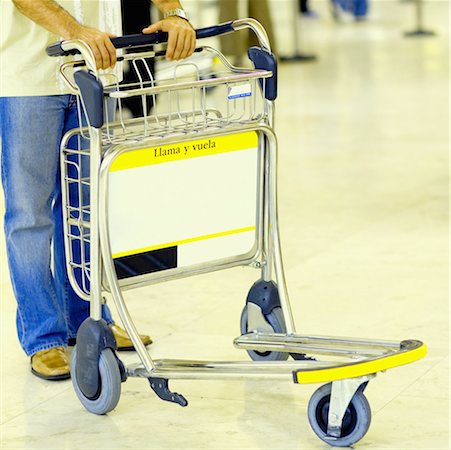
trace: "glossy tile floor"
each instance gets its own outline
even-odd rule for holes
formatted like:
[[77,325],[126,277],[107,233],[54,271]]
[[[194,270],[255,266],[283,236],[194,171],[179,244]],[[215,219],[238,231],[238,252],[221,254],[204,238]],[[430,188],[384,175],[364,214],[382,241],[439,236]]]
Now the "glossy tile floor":
[[[448,213],[448,4],[443,1],[427,2],[427,22],[439,35],[425,39],[405,39],[401,32],[413,27],[413,6],[409,3],[381,2],[374,3],[370,22],[333,24],[325,3],[312,2],[321,15],[318,21],[302,21],[304,49],[318,53],[319,62],[311,64],[287,64],[280,66],[280,97],[277,104],[277,129],[280,147],[280,213],[286,272],[297,328],[300,333],[392,339],[417,338],[427,342],[430,352],[425,359],[378,376],[366,390],[374,414],[371,429],[356,448],[367,449],[449,449],[449,392]],[[310,430],[306,414],[307,403],[316,386],[298,386],[288,382],[260,381],[173,381],[173,389],[184,394],[191,404],[186,408],[164,403],[151,392],[145,380],[132,379],[125,383],[118,408],[107,416],[97,417],[85,412],[75,395],[70,381],[51,383],[33,377],[14,333],[15,304],[5,265],[4,237],[1,242],[1,449],[178,449],[327,449]],[[248,288],[258,275],[254,270],[242,268],[129,292],[127,298],[138,327],[153,335],[152,356],[157,358],[228,359],[248,360],[245,354],[234,349],[231,340],[239,334],[239,317]],[[282,7],[275,16],[284,50],[290,51]],[[123,355],[125,362],[137,360],[132,353]]]

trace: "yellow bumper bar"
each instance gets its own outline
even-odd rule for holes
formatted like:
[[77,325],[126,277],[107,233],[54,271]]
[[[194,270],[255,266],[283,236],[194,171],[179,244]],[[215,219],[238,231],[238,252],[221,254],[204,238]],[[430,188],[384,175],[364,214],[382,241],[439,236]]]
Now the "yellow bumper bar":
[[422,358],[426,355],[427,351],[426,345],[420,341],[412,340],[401,341],[400,351],[368,359],[343,365],[343,363],[334,367],[317,369],[313,368],[298,370],[293,372],[293,376],[295,383],[304,384],[329,382],[372,374],[413,362]]

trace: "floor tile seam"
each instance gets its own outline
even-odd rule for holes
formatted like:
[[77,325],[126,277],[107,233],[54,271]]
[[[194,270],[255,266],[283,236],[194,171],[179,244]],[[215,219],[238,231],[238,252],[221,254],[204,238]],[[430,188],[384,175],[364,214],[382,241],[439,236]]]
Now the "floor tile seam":
[[[438,356],[435,357],[440,359],[439,360],[435,362],[419,377],[415,381],[410,384],[412,384],[420,379],[424,377],[430,372],[435,369],[438,365],[442,364],[449,356],[449,353],[448,355]],[[424,360],[427,361],[427,354]]]
[[[217,307],[217,305],[210,301],[207,305],[207,312],[213,312]],[[114,302],[112,298],[111,299],[109,298],[108,300],[110,304],[114,304]],[[136,313],[132,313],[132,318],[137,316],[140,314]],[[197,316],[205,313],[205,311],[202,311],[202,313],[197,314],[194,312],[193,314]],[[154,285],[150,284],[145,286],[143,287],[145,288],[151,287]],[[129,304],[136,300],[137,299],[133,299],[132,301],[125,302]],[[177,280],[183,280],[183,278],[181,278]],[[209,308],[208,305],[212,305]],[[165,295],[167,294],[163,294],[163,296]],[[178,293],[175,294],[178,295]],[[186,305],[186,304],[187,303],[183,304]],[[189,306],[188,309],[189,311]]]
[[[181,331],[185,330],[190,327],[194,323],[196,323],[206,318],[201,314],[205,314],[203,313],[198,315],[194,320],[190,321],[178,328],[170,332],[165,333],[161,334],[156,338],[152,337],[153,344],[157,344],[159,342],[164,342],[167,338],[172,336],[176,334]],[[213,305],[204,313],[208,314],[213,312],[217,309],[218,305],[212,302],[208,302],[209,305]],[[136,315],[132,314],[132,316],[138,316]]]
[[[200,314],[193,320],[183,325],[179,328],[173,332],[165,335],[164,337],[166,338],[175,334],[182,331],[189,329],[193,324],[197,324],[201,321],[205,320],[205,315],[216,312],[215,311],[218,307],[217,303],[215,306],[211,308],[211,310],[205,312],[205,314],[204,313]],[[242,300],[243,304],[243,309],[245,305],[245,299]],[[237,319],[237,323],[239,323],[239,316]],[[158,341],[154,339],[154,343]],[[207,337],[207,335],[204,336]]]
[[451,400],[451,396],[449,395],[446,397],[447,396],[430,395],[419,395],[415,394],[403,393],[404,394],[399,394],[398,397],[403,398],[413,398],[427,400],[439,400],[441,401],[446,400],[450,401]]
[[[231,403],[238,403],[243,404],[247,403],[258,404],[268,404],[268,396],[264,397],[266,398],[257,397],[250,400],[245,399],[241,396],[238,398],[225,398],[217,396],[202,395],[185,393],[188,401],[193,400],[191,399],[210,401],[223,401]],[[298,400],[291,397],[290,400],[290,406],[296,406],[308,408],[307,407],[309,399],[307,398]],[[148,391],[141,391],[136,389],[134,390],[127,390],[127,392],[133,392],[132,398],[136,395],[143,395]],[[280,398],[277,400],[282,401]],[[124,395],[127,397],[127,394]]]
[[[447,358],[447,356],[445,356],[428,368],[422,375],[418,377],[413,380],[398,393],[389,400],[375,412],[375,414],[379,414],[384,408],[401,396],[408,397],[406,396],[415,397],[404,393],[408,390],[408,389],[433,370]],[[419,398],[425,398],[420,396]]]
[[[69,389],[73,389],[72,384],[69,385],[69,386],[57,393],[49,397],[42,401],[37,403],[28,409],[17,415],[9,419],[8,419],[4,422],[0,423],[0,428],[1,428],[6,424],[22,416],[31,412],[38,407],[52,400],[68,391]],[[50,383],[55,383],[52,381],[50,381]]]
[[[451,356],[450,352],[451,348],[449,347],[441,347],[435,346],[431,347],[427,346],[427,353],[425,359],[426,360],[430,359],[429,358],[429,357],[434,358],[439,358],[442,360],[439,362],[433,364],[436,364],[441,363],[445,360],[450,358]],[[431,352],[444,352],[444,354],[442,354],[430,355]],[[427,342],[424,343],[427,345]]]
[[[160,343],[165,341],[166,339],[178,334],[178,333],[182,332],[187,329],[194,323],[196,323],[205,318],[201,317],[200,318],[193,321],[189,324],[185,326],[185,325],[180,328],[179,328],[173,332],[162,334],[157,337],[158,338],[152,337],[152,346],[154,346],[154,344]],[[207,338],[212,335],[209,333],[207,334],[203,334],[202,336],[203,338]],[[197,334],[200,336],[202,335]]]
[[[373,228],[375,229],[384,223],[388,223],[396,217],[405,214],[407,211],[416,209],[422,202],[418,201],[413,201],[401,210],[397,210],[396,212],[384,217],[379,220],[371,222],[370,224],[361,226],[350,234],[348,234],[342,238],[334,239],[334,243],[322,249],[312,253],[297,263],[296,266],[297,267],[311,261],[323,256],[328,253],[333,249],[339,248],[348,241],[352,241],[357,236],[364,234]],[[286,269],[287,272],[294,268],[292,267]]]

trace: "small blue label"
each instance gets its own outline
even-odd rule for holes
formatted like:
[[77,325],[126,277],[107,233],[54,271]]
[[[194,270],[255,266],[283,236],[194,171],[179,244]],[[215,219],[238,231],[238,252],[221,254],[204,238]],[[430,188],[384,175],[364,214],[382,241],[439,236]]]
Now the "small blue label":
[[247,84],[236,85],[229,87],[228,98],[229,99],[235,99],[239,98],[248,97],[252,95],[250,83],[245,83]]
[[234,99],[238,98],[247,97],[251,96],[251,92],[246,92],[248,93],[244,93],[231,95],[228,96],[228,99]]

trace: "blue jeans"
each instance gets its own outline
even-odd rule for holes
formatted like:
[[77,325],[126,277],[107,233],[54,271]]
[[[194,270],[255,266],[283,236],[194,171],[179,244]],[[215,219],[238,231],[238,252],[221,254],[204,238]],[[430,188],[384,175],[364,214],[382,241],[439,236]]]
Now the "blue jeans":
[[334,0],[343,10],[352,14],[357,18],[365,17],[368,12],[368,0]]
[[[7,254],[12,284],[18,306],[16,320],[18,335],[22,348],[28,356],[45,349],[67,345],[69,338],[74,338],[80,325],[89,315],[89,303],[79,298],[70,286],[66,271],[62,211],[60,172],[60,141],[66,132],[78,126],[77,106],[75,97],[70,95],[55,95],[57,96],[0,97],[0,132],[2,143],[2,180],[5,199],[5,227]],[[110,311],[104,305],[103,317],[109,324],[113,323]],[[53,242],[53,272],[51,268],[51,250]]]

